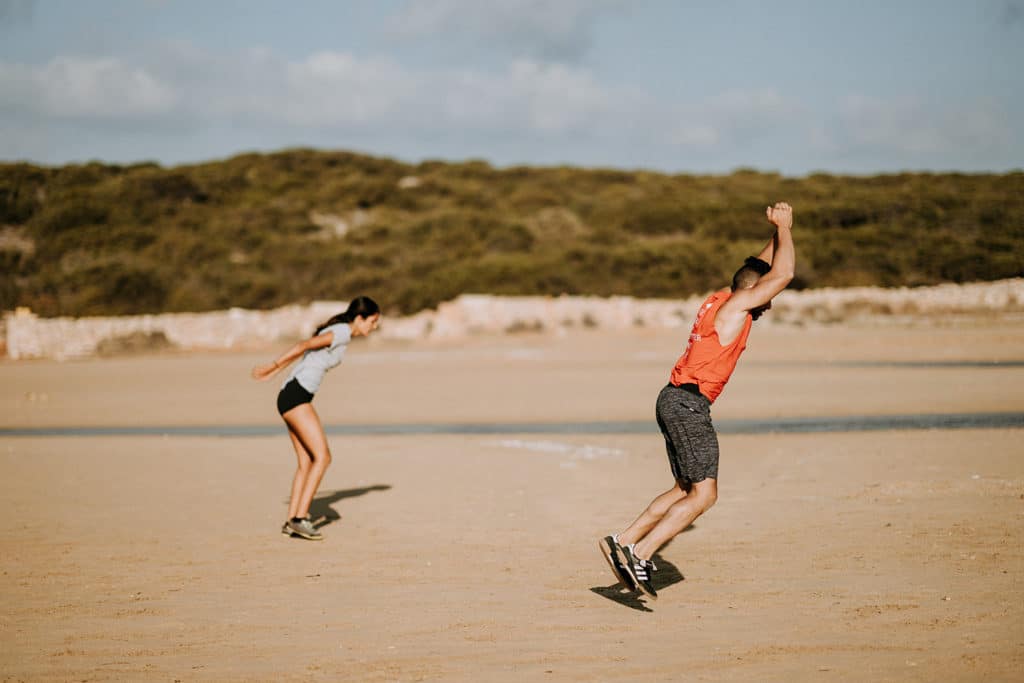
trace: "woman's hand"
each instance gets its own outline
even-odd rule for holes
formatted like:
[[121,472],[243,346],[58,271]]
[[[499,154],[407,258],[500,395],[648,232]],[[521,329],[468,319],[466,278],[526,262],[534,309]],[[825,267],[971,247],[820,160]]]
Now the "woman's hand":
[[277,363],[270,363],[268,364],[261,364],[256,366],[252,369],[251,376],[255,379],[261,381],[265,381],[275,374],[280,367]]

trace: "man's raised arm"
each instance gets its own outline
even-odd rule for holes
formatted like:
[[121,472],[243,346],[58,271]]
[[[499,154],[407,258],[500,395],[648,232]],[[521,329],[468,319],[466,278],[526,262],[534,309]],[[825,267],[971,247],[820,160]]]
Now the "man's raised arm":
[[793,280],[795,267],[795,251],[791,231],[793,220],[792,208],[783,201],[767,208],[766,213],[769,221],[777,227],[772,240],[761,253],[769,252],[771,268],[752,288],[736,291],[733,296],[734,304],[746,311],[768,303]]
[[773,256],[774,252],[777,247],[778,237],[777,228],[776,230],[769,239],[764,247],[757,257],[759,259],[771,265],[773,262]]

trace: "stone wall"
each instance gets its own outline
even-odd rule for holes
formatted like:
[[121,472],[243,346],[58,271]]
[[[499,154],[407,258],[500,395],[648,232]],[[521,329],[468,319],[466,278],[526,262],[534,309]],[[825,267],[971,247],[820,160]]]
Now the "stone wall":
[[[316,302],[304,306],[294,305],[267,311],[235,309],[220,312],[110,317],[42,319],[24,308],[5,315],[0,332],[6,331],[6,355],[13,359],[42,358],[67,359],[140,348],[194,350],[265,348],[269,344],[288,343],[311,334],[317,325],[346,307],[346,302]],[[680,300],[655,300],[626,297],[500,297],[485,295],[463,295],[432,310],[405,317],[385,317],[378,336],[396,340],[455,339],[472,335],[497,334],[577,328],[622,329],[634,327],[675,328],[688,327],[703,296]],[[925,317],[955,314],[1018,314],[1024,311],[1024,278],[984,283],[896,289],[864,288],[787,291],[776,297],[772,313],[764,319],[772,324],[836,323],[865,318],[901,316]]]
[[921,317],[932,318],[945,315],[987,315],[1018,314],[1024,311],[1024,279],[1017,278],[983,283],[952,284],[915,288],[888,288],[866,287],[837,289],[827,288],[785,293],[778,296],[771,315],[778,321],[804,323],[813,322],[830,323],[877,317]]

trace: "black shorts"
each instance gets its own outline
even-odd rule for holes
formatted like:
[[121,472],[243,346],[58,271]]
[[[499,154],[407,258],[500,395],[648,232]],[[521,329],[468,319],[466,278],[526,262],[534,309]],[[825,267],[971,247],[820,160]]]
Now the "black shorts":
[[280,391],[277,398],[277,408],[282,417],[285,413],[299,405],[311,402],[314,395],[306,390],[294,377]]
[[669,384],[660,392],[656,406],[656,417],[666,443],[666,449],[673,475],[685,489],[705,479],[718,477],[719,445],[710,414],[710,403],[707,398],[697,392]]

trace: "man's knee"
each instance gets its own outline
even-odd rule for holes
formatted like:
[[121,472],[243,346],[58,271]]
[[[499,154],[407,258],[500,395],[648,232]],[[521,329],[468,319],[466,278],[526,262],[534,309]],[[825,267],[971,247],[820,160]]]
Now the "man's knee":
[[695,484],[693,490],[690,495],[696,499],[702,511],[706,511],[714,505],[718,498],[717,487],[717,481],[714,479],[706,479]]

